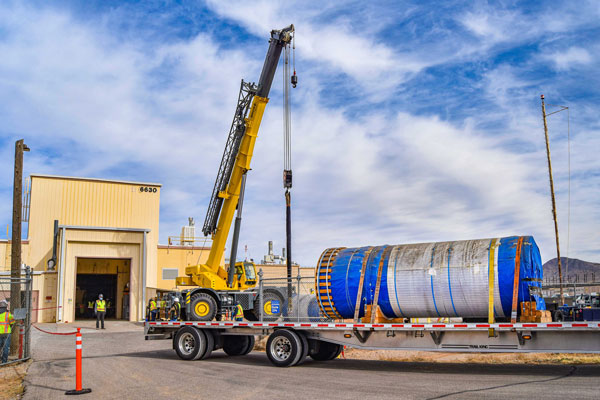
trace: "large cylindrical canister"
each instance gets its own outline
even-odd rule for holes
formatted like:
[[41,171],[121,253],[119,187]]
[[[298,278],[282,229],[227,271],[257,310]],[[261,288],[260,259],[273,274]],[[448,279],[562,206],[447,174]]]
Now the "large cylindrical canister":
[[[316,272],[317,299],[322,312],[333,319],[354,318],[359,286],[363,275],[358,316],[364,316],[365,306],[374,303],[379,275],[379,289],[378,304],[383,314],[388,318],[439,317],[488,318],[490,299],[492,299],[495,318],[503,319],[510,318],[513,305],[513,292],[517,292],[517,309],[520,301],[536,301],[537,310],[546,310],[541,296],[542,266],[539,249],[532,236],[515,236],[502,238],[416,244],[373,246],[354,248],[331,248],[324,251],[319,260]],[[489,284],[493,277],[493,285]]]

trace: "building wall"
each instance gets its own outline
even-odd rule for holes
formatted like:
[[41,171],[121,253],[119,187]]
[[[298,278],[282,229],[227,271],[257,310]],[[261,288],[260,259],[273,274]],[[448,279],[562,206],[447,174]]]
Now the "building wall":
[[54,224],[53,220],[58,220],[60,225],[149,229],[147,237],[147,249],[148,287],[156,287],[156,267],[159,227],[160,185],[154,184],[119,182],[85,179],[31,175],[31,191],[30,214],[28,229],[29,247],[22,249],[30,266],[37,270],[45,270],[47,261],[51,256]]
[[163,268],[171,269],[178,268],[178,276],[184,276],[186,267],[190,265],[194,265],[206,263],[210,251],[209,247],[175,246],[169,246],[159,245],[157,249],[157,289],[162,290],[171,290],[175,288],[175,280],[171,279],[167,280],[163,279]]

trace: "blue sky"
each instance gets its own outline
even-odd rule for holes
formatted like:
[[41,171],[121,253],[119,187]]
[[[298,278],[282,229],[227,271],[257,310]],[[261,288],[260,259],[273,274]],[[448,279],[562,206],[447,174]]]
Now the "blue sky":
[[[600,262],[600,128],[598,123],[600,31],[600,5],[596,2],[483,2],[339,1],[335,2],[99,1],[6,1],[0,7],[0,225],[10,224],[14,141],[23,137],[33,152],[26,154],[25,172],[156,182],[162,183],[160,238],[178,234],[190,215],[202,223],[236,101],[240,79],[257,81],[263,61],[270,29],[296,24],[296,66],[301,84],[293,92],[293,244],[296,261],[313,266],[326,247],[390,244],[534,234],[545,261],[555,256],[539,95],[544,93],[548,103],[570,106],[571,186],[570,225],[568,221],[568,149],[566,112],[550,116],[549,124],[563,254],[590,261]],[[284,203],[281,175],[283,161],[281,79],[279,70],[259,135],[248,183],[241,240],[255,260],[263,257],[268,239],[280,250],[285,240]]]

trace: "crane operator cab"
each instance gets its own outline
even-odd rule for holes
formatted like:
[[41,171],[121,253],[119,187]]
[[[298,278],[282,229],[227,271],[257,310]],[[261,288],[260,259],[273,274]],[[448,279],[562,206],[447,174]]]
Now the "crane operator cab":
[[242,290],[253,288],[256,286],[256,272],[254,263],[245,261],[246,262],[239,262],[235,264],[235,275],[233,285],[233,289]]

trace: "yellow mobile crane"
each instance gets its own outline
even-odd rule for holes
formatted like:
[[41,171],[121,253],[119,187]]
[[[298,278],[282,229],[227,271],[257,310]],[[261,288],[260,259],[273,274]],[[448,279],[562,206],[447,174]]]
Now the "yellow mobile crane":
[[[288,51],[294,37],[294,26],[290,25],[284,29],[271,31],[270,43],[258,84],[249,83],[242,81],[236,109],[212,194],[203,228],[204,236],[212,235],[213,243],[206,263],[186,267],[185,276],[176,278],[176,286],[197,286],[194,288],[172,293],[172,296],[182,297],[184,304],[182,310],[184,319],[205,321],[221,318],[224,312],[239,303],[244,310],[246,319],[257,320],[262,312],[272,317],[280,315],[284,298],[282,288],[266,288],[263,292],[263,304],[260,304],[258,293],[256,289],[257,280],[255,266],[250,262],[236,262],[237,251],[246,175],[250,168],[253,151],[269,93],[282,50]],[[237,214],[235,222],[229,268],[227,269],[220,263],[236,210]],[[295,87],[297,80],[295,73],[290,82]]]

